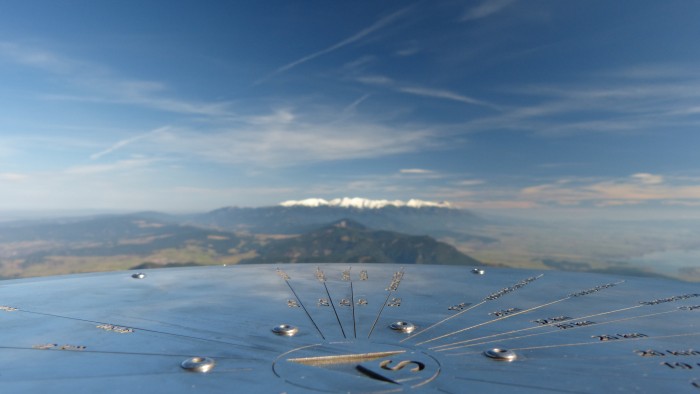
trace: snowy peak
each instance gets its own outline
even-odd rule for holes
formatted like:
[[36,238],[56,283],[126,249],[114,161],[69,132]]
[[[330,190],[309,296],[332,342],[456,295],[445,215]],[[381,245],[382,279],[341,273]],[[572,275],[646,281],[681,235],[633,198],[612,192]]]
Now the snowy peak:
[[367,209],[380,209],[388,206],[399,207],[419,208],[426,207],[449,208],[453,206],[448,202],[435,202],[412,199],[406,202],[399,200],[373,200],[361,198],[349,198],[345,197],[328,200],[316,198],[312,198],[301,200],[291,200],[283,202],[279,205],[286,207],[300,206],[309,207],[318,207],[325,206],[346,208]]

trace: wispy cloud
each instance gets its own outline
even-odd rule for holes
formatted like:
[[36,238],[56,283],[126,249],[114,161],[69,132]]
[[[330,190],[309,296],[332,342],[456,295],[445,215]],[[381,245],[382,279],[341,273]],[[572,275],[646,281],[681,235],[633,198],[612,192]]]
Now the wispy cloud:
[[324,49],[312,53],[282,66],[278,68],[270,75],[266,79],[289,70],[293,68],[316,58],[340,49],[359,41],[377,31],[389,25],[397,20],[407,13],[413,6],[409,6],[395,12],[378,20],[369,26],[342,40]]
[[[180,158],[191,157],[213,162],[268,167],[285,167],[308,163],[376,157],[433,149],[441,144],[440,136],[436,131],[409,124],[383,125],[366,119],[348,118],[340,122],[333,122],[338,113],[326,114],[316,111],[312,114],[297,113],[290,109],[273,111],[270,115],[253,116],[237,125],[202,132],[182,127],[173,127],[153,133],[141,141],[142,149],[154,151]],[[125,149],[132,140],[115,147]],[[324,118],[332,119],[326,122],[319,120]],[[129,153],[141,153],[135,149]]]
[[355,111],[358,107],[358,106],[372,96],[370,95],[372,94],[365,94],[345,107],[342,112],[345,113],[351,113]]
[[419,175],[432,174],[435,172],[427,169],[412,168],[410,169],[401,169],[399,172],[402,174],[417,174]]
[[371,66],[377,63],[378,60],[376,56],[372,55],[363,55],[363,56],[348,62],[344,64],[340,67],[341,71],[346,75],[350,75],[355,76],[359,75]]
[[[680,176],[664,176],[657,174],[638,173],[622,178],[604,178],[572,177],[557,179],[550,182],[520,188],[494,183],[488,183],[481,179],[443,182],[430,188],[431,195],[424,196],[429,199],[449,200],[455,206],[468,209],[508,209],[516,210],[537,208],[554,212],[559,208],[568,212],[585,210],[590,213],[607,208],[635,206],[639,207],[664,205],[665,206],[691,207],[700,206],[700,179]],[[475,189],[469,186],[480,186]]]
[[72,167],[67,169],[62,173],[69,175],[94,175],[112,172],[125,171],[133,171],[134,169],[147,167],[156,161],[155,159],[145,158],[131,158],[133,159],[121,160],[112,163],[104,164],[87,165]]
[[39,97],[46,100],[63,101],[71,101],[112,104],[122,104],[154,109],[174,113],[215,117],[233,117],[230,102],[200,102],[168,97],[164,90],[159,92],[152,88],[152,82],[108,79],[85,78],[71,81],[77,86],[85,89],[86,94],[82,95],[48,94],[43,94]]
[[99,152],[95,153],[90,156],[90,159],[95,160],[112,153],[129,145],[133,143],[147,138],[155,134],[168,130],[169,126],[165,126],[140,135],[118,141],[111,146]]
[[380,75],[368,75],[357,77],[355,80],[361,83],[369,85],[385,87],[397,92],[418,96],[448,100],[500,110],[498,106],[488,102],[447,90],[437,89],[399,83],[388,77]]
[[476,179],[469,179],[467,180],[463,180],[455,182],[455,185],[460,186],[467,186],[467,187],[471,186],[475,186],[484,184],[485,182],[484,180]]
[[497,13],[501,11],[516,1],[514,0],[486,0],[479,5],[468,10],[463,17],[462,20],[466,21],[479,19],[488,17]]
[[364,84],[375,85],[386,86],[390,86],[394,84],[394,81],[390,78],[385,76],[379,75],[367,75],[365,76],[361,76],[356,78],[357,81]]
[[482,201],[473,201],[468,200],[454,203],[453,205],[464,209],[487,210],[500,210],[523,209],[531,209],[538,206],[535,202],[518,200],[504,200]]
[[498,114],[474,119],[464,124],[472,131],[515,130],[529,131],[535,134],[555,137],[586,133],[634,134],[651,132],[656,134],[661,130],[685,129],[700,126],[700,121],[697,102],[700,98],[700,73],[677,80],[660,73],[654,78],[626,78],[595,75],[582,77],[580,83],[569,83],[558,85],[537,85],[503,88],[503,92],[513,96],[520,96],[528,100],[526,105],[505,105]]
[[414,47],[409,47],[411,48],[406,48],[398,50],[394,53],[398,56],[400,56],[405,57],[414,55],[420,52],[421,50],[420,48]]
[[523,199],[542,203],[554,203],[560,205],[577,205],[589,203],[599,206],[615,206],[639,204],[649,202],[667,203],[671,201],[680,201],[693,202],[700,201],[700,184],[685,182],[678,178],[671,178],[654,174],[638,173],[624,179],[604,180],[592,182],[567,180],[567,182],[558,182],[528,187],[521,190],[520,194]]
[[450,91],[411,86],[405,86],[395,89],[401,92],[410,94],[420,96],[450,100],[469,104],[487,107],[494,109],[500,109],[496,106],[487,102],[463,95],[455,93]]
[[229,102],[203,102],[180,99],[168,93],[168,87],[161,82],[130,79],[116,75],[114,71],[103,66],[67,57],[51,51],[10,42],[0,42],[0,57],[17,64],[42,70],[52,76],[61,78],[63,82],[71,86],[81,93],[63,94],[39,94],[40,98],[48,100],[67,101],[78,101],[98,103],[112,103],[132,105],[176,113],[193,115],[214,116],[232,116]]
[[255,116],[251,116],[247,118],[248,123],[255,125],[264,126],[278,126],[290,124],[294,121],[296,117],[291,109],[279,109],[270,114]]
[[664,182],[663,176],[646,173],[638,173],[631,176],[633,179],[637,180],[643,184],[649,185],[653,185],[660,184]]
[[697,77],[697,70],[695,65],[678,64],[668,63],[656,63],[654,64],[644,64],[628,66],[615,70],[609,72],[603,75],[618,78],[650,80],[683,80],[689,78]]
[[154,161],[142,158],[137,158],[103,165],[76,166],[68,170],[34,173],[19,187],[14,186],[3,188],[3,209],[32,210],[58,210],[73,209],[77,211],[94,210],[109,210],[132,211],[146,209],[154,209],[165,212],[200,211],[231,205],[237,202],[246,201],[252,205],[279,203],[280,195],[288,195],[299,191],[297,187],[261,187],[256,185],[232,186],[230,182],[219,182],[215,185],[203,185],[177,176],[178,172],[170,172],[168,176],[161,179],[153,179],[153,173],[163,176],[163,168],[154,166]]
[[537,165],[537,167],[541,168],[550,169],[556,169],[572,167],[579,167],[587,165],[587,163],[583,162],[553,162],[549,163],[542,163]]
[[332,129],[317,126],[279,130],[244,130],[213,132],[205,134],[189,131],[171,131],[157,140],[163,149],[189,156],[193,155],[205,160],[233,164],[242,164],[262,166],[283,167],[307,163],[377,157],[416,151],[426,144],[430,144],[432,139],[431,133],[418,130],[407,132],[401,132],[375,125],[367,125],[359,129],[348,125]]
[[401,48],[395,51],[394,54],[397,56],[403,57],[412,56],[421,52],[423,49],[416,40],[412,40],[403,44]]
[[15,63],[41,69],[55,73],[66,73],[78,67],[78,63],[72,60],[60,56],[52,52],[34,48],[28,48],[17,43],[0,41],[0,58],[4,58]]

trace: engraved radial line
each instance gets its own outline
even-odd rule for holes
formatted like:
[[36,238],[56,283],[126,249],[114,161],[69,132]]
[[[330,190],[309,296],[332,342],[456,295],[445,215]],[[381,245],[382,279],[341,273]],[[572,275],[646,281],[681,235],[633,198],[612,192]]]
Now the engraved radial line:
[[[256,346],[248,345],[242,345],[224,341],[206,338],[203,338],[191,335],[179,334],[138,327],[129,325],[128,328],[132,328],[136,331],[140,331],[157,334],[176,337],[203,341],[208,342],[224,344],[245,349],[254,348]],[[89,323],[94,324],[113,324],[109,323],[79,318],[46,313],[27,310],[22,309],[18,309],[19,312],[64,319]]]
[[[0,349],[13,350],[42,351],[40,352],[68,352],[82,354],[88,354],[92,353],[97,354],[106,354],[125,355],[144,356],[167,357],[192,357],[192,354],[155,353],[137,352],[131,352],[113,351],[89,349],[77,350],[61,350],[43,349],[35,347],[26,347],[6,346],[0,345]],[[243,361],[248,361],[251,359],[247,357],[234,357],[214,355],[209,355],[217,359],[221,359]]]
[[409,340],[425,332],[449,320],[457,317],[483,304],[487,301],[484,300],[468,308],[461,311],[442,320],[414,334],[409,336],[399,342],[403,342]]
[[404,350],[399,350],[397,351],[391,351],[367,353],[347,354],[296,358],[290,358],[286,361],[307,365],[314,366],[340,364],[356,363],[374,360],[380,358],[388,357],[407,352]]
[[344,338],[347,338],[340,320],[335,306],[332,298],[329,292],[329,290],[325,281],[322,281],[323,284],[327,295],[331,305],[337,321],[340,327],[342,334]]
[[372,325],[367,338],[369,339],[371,336],[382,313],[384,309],[388,303],[389,299],[393,292],[397,290],[403,278],[404,273],[403,266],[400,271],[394,273],[391,281],[387,289],[388,293],[386,299],[382,305],[379,311],[377,316]]
[[[415,337],[441,324],[483,304],[487,301],[494,300],[506,294],[510,293],[519,289],[539,279],[545,275],[542,274],[535,277],[531,277],[523,280],[517,283],[510,287],[501,290],[488,296],[483,300],[477,304],[458,313],[454,315],[448,317],[430,326],[425,329],[406,338],[399,342],[403,342],[407,340]],[[425,343],[432,341],[433,340],[429,340],[421,343]]]
[[567,297],[554,301],[531,308],[509,315],[475,325],[468,327],[440,336],[419,343],[416,345],[421,345],[427,343],[447,337],[458,334],[462,332],[490,324],[503,320],[525,313],[564,301],[572,297]]
[[487,383],[491,385],[499,385],[508,387],[512,389],[517,389],[521,388],[528,389],[534,389],[539,392],[544,391],[550,391],[558,393],[585,394],[587,393],[585,392],[568,390],[560,388],[552,388],[529,385],[524,384],[519,382],[508,382],[501,380],[496,381],[494,380],[486,380],[464,377],[460,376],[456,376],[455,379],[460,380],[471,382]]
[[354,296],[353,282],[351,280],[350,283],[351,301],[353,324],[353,334],[355,339],[357,338],[356,325],[355,305]]
[[[572,298],[584,296],[595,293],[604,289],[607,289],[624,283],[624,280],[618,282],[601,285],[585,290],[570,294],[565,298],[532,308],[510,315],[474,326],[462,329],[418,344],[419,345],[459,333],[465,331],[501,320],[519,315],[525,313]],[[493,294],[485,299],[486,300],[496,299],[525,285],[543,276],[541,275],[535,277],[526,279],[522,281],[510,288],[505,289]],[[449,346],[451,346],[455,343],[438,346],[434,348]],[[461,341],[458,343],[463,343],[466,341]]]
[[390,297],[393,292],[391,291],[390,290],[386,298],[386,299],[382,305],[377,316],[372,325],[367,338],[369,339],[371,336],[380,317],[385,307],[388,302]]
[[[547,331],[549,332],[538,333],[519,336],[500,339],[492,341],[488,341],[459,346],[445,347],[446,346],[457,345],[461,342],[440,346],[432,349],[438,352],[446,351],[470,347],[496,342],[496,341],[501,342],[517,339],[519,339],[536,336],[555,334],[564,331]],[[648,317],[678,312],[680,310],[672,310],[668,311],[660,312],[655,313],[619,319],[597,323],[594,324],[597,326],[614,323]],[[539,326],[543,328],[547,326]]]
[[[599,344],[603,344],[624,343],[630,341],[634,341],[654,339],[660,339],[695,336],[700,336],[700,332],[694,332],[692,333],[688,333],[659,336],[652,336],[636,338],[630,338],[613,341],[597,341],[573,343],[566,344],[548,345],[519,348],[514,348],[508,349],[513,351],[532,350],[553,348],[566,347],[581,346]],[[445,356],[459,356],[483,353],[480,351],[473,351],[469,352],[448,354]]]
[[[444,345],[439,346],[435,347],[438,348],[452,345],[468,343],[486,339],[495,338],[503,336],[520,332],[540,329],[553,326],[562,322],[553,322],[548,324],[505,332],[481,337],[471,339]],[[571,318],[570,320],[578,320],[610,314],[625,311],[642,307],[644,305],[638,305],[630,307],[585,316]]]
[[285,282],[294,295],[297,300],[297,301],[304,311],[310,320],[313,325],[324,340],[326,339],[325,337],[316,323],[313,319],[301,300],[298,296],[296,292],[293,288],[289,282],[289,280],[285,279]]
[[530,347],[523,348],[509,349],[512,350],[530,350],[559,347],[578,346],[596,344],[600,344],[623,343],[628,341],[639,340],[658,339],[671,338],[693,336],[700,336],[700,332],[695,332],[693,333],[689,333],[669,335],[659,336],[652,336],[637,338],[630,338],[622,340],[612,341],[604,341],[586,342],[566,344],[554,345],[550,345]]

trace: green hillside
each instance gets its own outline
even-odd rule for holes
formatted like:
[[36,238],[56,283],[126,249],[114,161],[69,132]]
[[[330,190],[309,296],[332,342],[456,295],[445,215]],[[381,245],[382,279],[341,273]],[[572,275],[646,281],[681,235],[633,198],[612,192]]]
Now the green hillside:
[[345,218],[333,224],[297,237],[273,242],[257,250],[258,257],[243,262],[250,263],[276,263],[280,262],[301,263],[319,263],[323,262],[356,263],[439,264],[464,265],[481,265],[482,263],[460,252],[456,248],[427,236],[412,236],[389,231],[378,231],[369,229],[358,223]]

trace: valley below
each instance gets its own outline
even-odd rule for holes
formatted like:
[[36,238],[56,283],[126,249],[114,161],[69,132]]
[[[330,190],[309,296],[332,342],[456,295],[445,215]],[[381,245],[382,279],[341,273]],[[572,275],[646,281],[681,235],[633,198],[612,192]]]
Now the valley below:
[[691,281],[700,281],[698,230],[694,222],[555,222],[494,219],[467,211],[441,207],[387,207],[379,209],[359,209],[343,207],[311,207],[276,206],[260,208],[224,208],[202,214],[172,215],[156,212],[78,217],[44,220],[10,221],[0,223],[0,279],[106,271],[205,265],[327,263],[376,263],[490,266],[588,272],[643,276],[662,276]]

